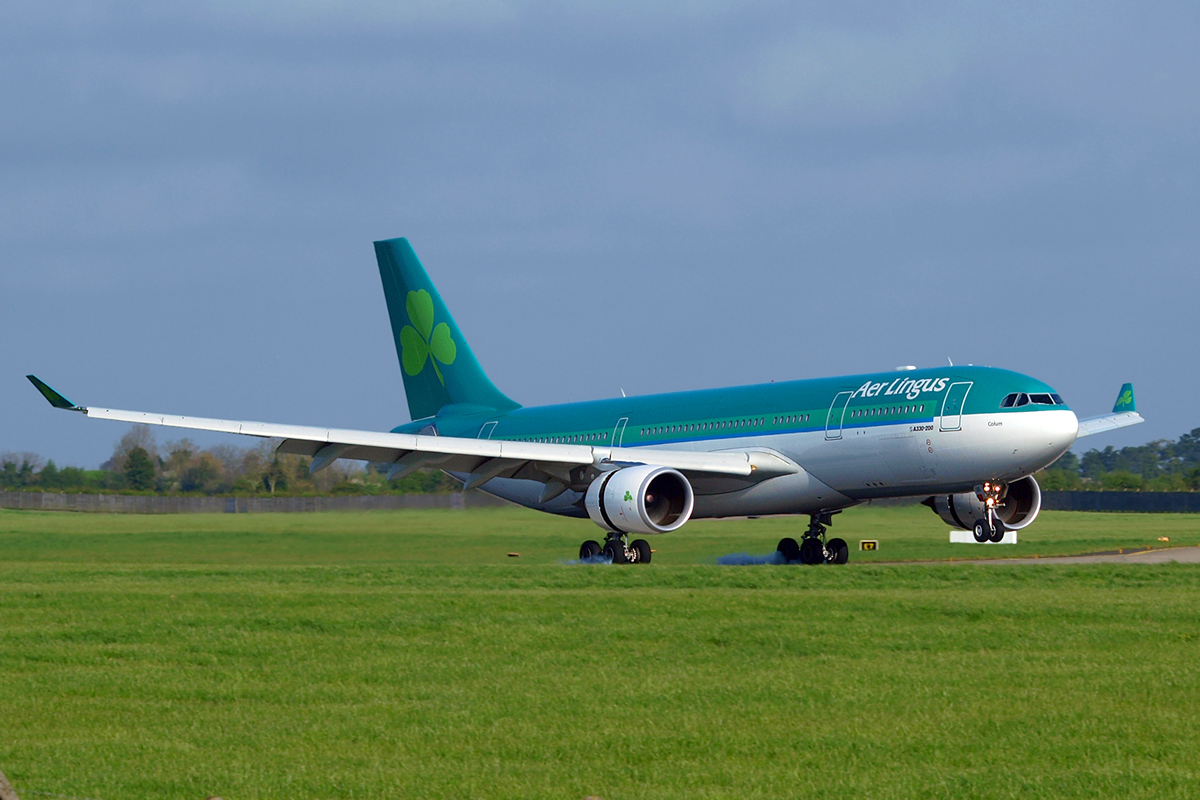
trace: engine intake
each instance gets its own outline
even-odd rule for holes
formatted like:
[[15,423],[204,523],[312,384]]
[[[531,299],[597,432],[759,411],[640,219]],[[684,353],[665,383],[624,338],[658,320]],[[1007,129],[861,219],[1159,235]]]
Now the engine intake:
[[677,529],[688,521],[694,508],[694,494],[689,482],[679,471],[669,468],[647,465],[620,468],[606,473],[593,480],[586,493],[585,504],[589,517],[602,528],[623,533],[636,532],[651,534],[666,533]]
[[[1040,488],[1033,476],[1027,476],[1009,484],[995,513],[1008,530],[1019,530],[1032,523],[1040,510],[1041,495]],[[971,530],[977,520],[985,519],[986,513],[983,501],[973,492],[934,496],[925,501],[946,523],[956,528]]]

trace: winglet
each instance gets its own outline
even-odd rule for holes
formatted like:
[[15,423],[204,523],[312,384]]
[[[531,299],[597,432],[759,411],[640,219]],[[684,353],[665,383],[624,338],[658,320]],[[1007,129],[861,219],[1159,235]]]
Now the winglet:
[[86,410],[68,400],[34,375],[26,375],[28,379],[49,402],[53,406],[60,409],[80,411]]
[[1113,413],[1133,412],[1137,410],[1133,391],[1133,387],[1131,383],[1125,383],[1121,388],[1116,402],[1113,408]]

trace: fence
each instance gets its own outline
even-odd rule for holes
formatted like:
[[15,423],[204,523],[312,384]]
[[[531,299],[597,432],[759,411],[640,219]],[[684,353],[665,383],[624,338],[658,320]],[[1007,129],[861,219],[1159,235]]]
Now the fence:
[[1133,492],[1111,491],[1057,491],[1042,493],[1042,508],[1047,510],[1144,512],[1157,513],[1200,513],[1200,492]]
[[414,509],[456,509],[505,506],[507,502],[481,492],[464,493],[317,497],[201,497],[22,492],[0,492],[0,508],[115,513],[154,514],[189,513],[277,513]]

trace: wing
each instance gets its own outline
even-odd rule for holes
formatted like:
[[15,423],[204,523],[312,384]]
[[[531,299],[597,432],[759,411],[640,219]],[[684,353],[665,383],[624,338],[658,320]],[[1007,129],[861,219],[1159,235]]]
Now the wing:
[[1076,438],[1079,438],[1144,422],[1143,418],[1136,412],[1129,412],[1121,414],[1106,415],[1079,420],[1079,430]]
[[1127,383],[1122,386],[1111,414],[1088,418],[1080,420],[1077,438],[1091,435],[1144,422],[1143,418],[1137,413],[1132,383]]
[[401,477],[426,466],[470,475],[463,488],[475,488],[496,477],[523,478],[547,483],[547,493],[585,486],[596,474],[617,464],[650,464],[678,469],[686,474],[730,476],[756,482],[772,476],[799,472],[801,468],[779,455],[761,451],[736,451],[699,452],[522,442],[352,430],[245,421],[225,420],[81,406],[74,404],[34,376],[26,376],[54,407],[83,413],[90,418],[281,439],[277,452],[312,456],[311,471],[316,472],[340,458],[390,463],[389,479]]

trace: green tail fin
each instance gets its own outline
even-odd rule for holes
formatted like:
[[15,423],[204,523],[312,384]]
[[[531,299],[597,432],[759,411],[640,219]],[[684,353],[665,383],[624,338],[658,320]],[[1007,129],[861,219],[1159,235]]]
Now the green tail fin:
[[1133,387],[1131,383],[1125,383],[1121,388],[1116,402],[1113,409],[1113,413],[1119,413],[1132,412],[1136,411],[1136,405],[1133,391]]
[[77,406],[32,374],[25,376],[51,404],[56,408],[68,410],[81,410]]
[[410,412],[413,421],[433,416],[449,406],[464,406],[463,411],[487,409],[507,411],[521,407],[496,388],[483,371],[407,240],[399,238],[374,243]]

